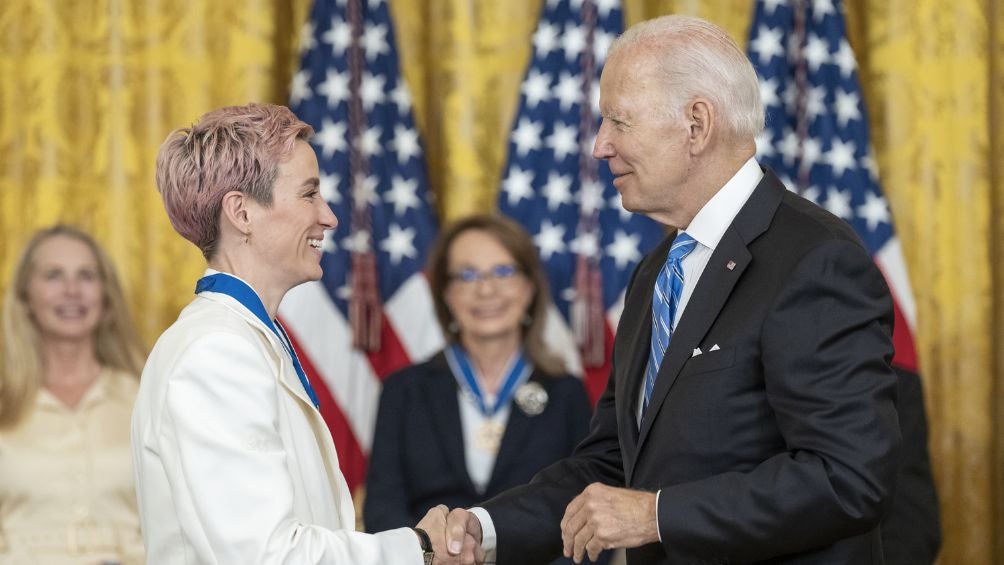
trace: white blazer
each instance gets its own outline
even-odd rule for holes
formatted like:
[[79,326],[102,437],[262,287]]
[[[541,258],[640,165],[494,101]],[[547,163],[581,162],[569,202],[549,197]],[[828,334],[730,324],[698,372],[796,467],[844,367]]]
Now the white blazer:
[[353,531],[355,519],[351,494],[340,471],[334,445],[324,421],[307,396],[279,339],[233,297],[206,291],[195,298],[157,342],[145,366],[132,419],[132,448],[142,532],[150,565],[313,565],[421,565],[423,561],[417,536],[407,527],[371,535]]

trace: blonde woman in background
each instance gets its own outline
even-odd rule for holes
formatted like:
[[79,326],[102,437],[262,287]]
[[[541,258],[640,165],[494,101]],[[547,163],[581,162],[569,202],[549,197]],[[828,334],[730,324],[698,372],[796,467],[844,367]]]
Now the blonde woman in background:
[[91,236],[73,227],[59,225],[38,232],[28,243],[7,286],[3,304],[0,363],[0,565],[131,565],[144,563],[129,446],[129,419],[144,358],[113,265]]

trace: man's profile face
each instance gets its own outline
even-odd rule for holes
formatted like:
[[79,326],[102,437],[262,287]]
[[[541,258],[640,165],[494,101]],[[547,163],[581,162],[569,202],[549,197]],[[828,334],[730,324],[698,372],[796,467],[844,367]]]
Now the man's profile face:
[[659,56],[651,47],[634,45],[622,49],[607,61],[600,82],[600,108],[603,119],[593,150],[593,157],[607,160],[614,177],[614,186],[622,196],[624,209],[648,215],[664,223],[672,224],[673,212],[679,208],[681,186],[688,176],[690,160],[687,139],[687,128],[684,121],[667,117],[667,84],[658,75],[654,57]]

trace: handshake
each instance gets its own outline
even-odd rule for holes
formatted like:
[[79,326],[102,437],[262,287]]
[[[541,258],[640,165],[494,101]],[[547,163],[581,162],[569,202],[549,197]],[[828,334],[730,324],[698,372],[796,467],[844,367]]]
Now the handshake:
[[482,565],[485,561],[485,552],[481,549],[483,535],[480,522],[475,515],[461,508],[450,510],[443,504],[429,510],[426,515],[416,526],[426,532],[429,536],[435,557],[432,563],[436,565]]
[[[587,557],[595,562],[603,550],[618,548],[629,548],[659,541],[655,493],[619,488],[594,482],[568,504],[560,524],[564,556],[580,563]],[[437,565],[481,565],[487,561],[483,546],[482,524],[476,515],[462,508],[450,510],[443,504],[431,509],[417,526],[428,533],[435,555],[433,563]],[[507,539],[502,543],[516,543],[526,547],[529,540]],[[488,550],[494,554],[494,546]]]

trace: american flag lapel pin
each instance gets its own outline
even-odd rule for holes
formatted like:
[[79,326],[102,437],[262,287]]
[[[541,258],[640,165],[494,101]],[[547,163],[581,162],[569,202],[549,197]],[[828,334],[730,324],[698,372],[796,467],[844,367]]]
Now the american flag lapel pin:
[[726,266],[726,268],[730,271],[734,270],[734,269],[736,265],[735,261],[731,260],[729,260]]

